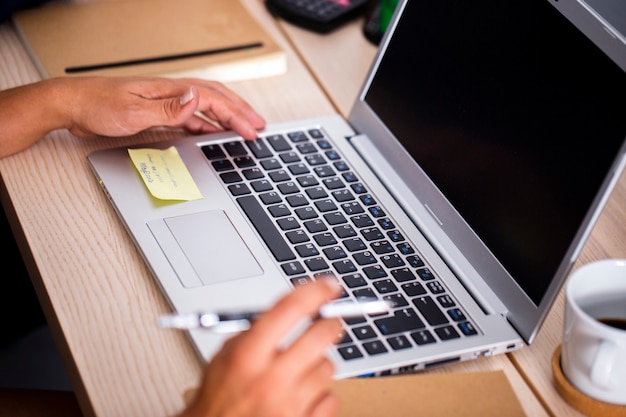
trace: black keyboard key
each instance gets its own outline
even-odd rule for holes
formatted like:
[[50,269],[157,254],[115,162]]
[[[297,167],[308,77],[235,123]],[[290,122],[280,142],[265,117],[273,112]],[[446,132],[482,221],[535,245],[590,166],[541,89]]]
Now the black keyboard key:
[[426,284],[431,293],[436,294],[440,294],[445,292],[445,290],[441,284],[437,281],[431,281]]
[[350,218],[353,223],[357,228],[361,228],[373,226],[373,222],[371,218],[367,215],[355,215]]
[[239,173],[235,171],[228,171],[230,172],[225,172],[220,174],[220,177],[222,181],[226,184],[228,184],[242,181],[242,179]]
[[437,328],[435,329],[435,333],[438,335],[441,340],[448,340],[458,338],[460,337],[459,333],[451,326],[443,326],[445,327]]
[[352,274],[344,276],[342,278],[346,285],[350,288],[354,288],[361,287],[367,285],[367,282],[362,275],[357,273],[358,274]]
[[458,324],[458,326],[461,331],[464,335],[469,336],[478,334],[477,330],[474,327],[470,322],[463,322]]
[[383,278],[387,276],[389,276],[388,275],[384,269],[379,265],[374,265],[372,266],[365,267],[364,266],[363,271],[369,279],[373,280]]
[[321,187],[314,187],[312,188],[307,188],[305,191],[309,198],[314,199],[326,198],[328,195],[325,190]]
[[250,168],[242,170],[243,175],[244,175],[247,180],[253,180],[263,178],[264,176],[263,172],[258,168],[254,167],[256,168]]
[[228,186],[229,191],[230,191],[233,196],[239,196],[249,194],[251,194],[251,191],[247,185],[243,183],[239,183],[235,184],[232,184]]
[[247,141],[245,142],[248,147],[252,153],[256,158],[261,159],[273,156],[273,152],[268,148],[263,139],[259,138],[252,141]]
[[224,148],[228,154],[232,157],[243,156],[248,154],[243,144],[243,142],[239,141],[234,141],[232,142],[228,142],[223,144]]
[[395,228],[395,224],[388,218],[382,218],[384,219],[379,219],[378,222],[382,229],[387,230],[393,229]]
[[305,271],[304,267],[302,266],[300,262],[296,261],[292,261],[281,265],[281,267],[285,273],[286,275],[290,276],[299,274],[303,274]]
[[281,230],[285,231],[298,229],[300,226],[296,218],[292,216],[287,217],[281,218],[277,220],[277,223]]
[[279,204],[272,206],[268,207],[268,210],[271,215],[275,218],[280,217],[287,216],[291,214],[291,212],[288,207],[284,204]]
[[369,206],[375,204],[376,204],[376,200],[369,194],[364,194],[366,195],[361,195],[359,198],[364,205]]
[[439,296],[438,295],[437,299],[440,304],[443,308],[448,308],[453,307],[456,305],[453,299],[447,294]]
[[315,128],[313,129],[311,129],[308,131],[310,136],[315,139],[320,139],[324,138],[324,136],[322,132],[319,129]]
[[383,299],[392,304],[392,308],[396,308],[405,307],[409,305],[407,301],[402,294],[398,293],[394,294],[392,294],[384,296]]
[[346,225],[337,226],[333,227],[333,231],[337,234],[337,236],[341,239],[351,238],[356,236],[356,232],[350,225],[344,224]]
[[349,259],[345,259],[339,261],[333,262],[333,266],[335,269],[340,275],[354,273],[357,269],[355,265]]
[[322,220],[318,219],[312,219],[314,220],[309,220],[304,222],[304,225],[309,232],[312,233],[317,233],[326,231],[328,229],[324,222]]
[[308,206],[304,207],[301,207],[294,210],[300,220],[309,220],[318,217],[317,211],[315,211],[312,207]]
[[[409,268],[401,268],[400,269],[396,269],[392,271],[391,272],[392,275],[397,282],[404,282],[414,280],[416,277]],[[421,293],[422,294],[426,293],[425,292],[425,291]],[[418,295],[420,294],[416,294],[414,295]]]
[[296,147],[300,153],[304,154],[308,154],[312,153],[317,152],[317,148],[315,147],[313,143],[304,143],[296,145]]
[[[405,264],[401,257],[397,254],[392,254],[390,255],[385,255],[381,257],[381,260],[386,267],[389,268],[395,268],[403,266]],[[376,248],[372,245],[372,246],[376,252]]]
[[277,152],[285,151],[291,149],[291,146],[287,141],[282,135],[271,135],[266,138],[271,147]]
[[363,326],[361,326],[353,328],[352,331],[356,337],[360,340],[364,340],[373,338],[377,337],[377,336],[374,330],[371,326],[367,325]]
[[237,157],[233,159],[234,163],[240,168],[246,168],[255,166],[256,164],[253,159],[249,156],[240,156],[242,157]]
[[419,256],[415,255],[411,255],[406,258],[410,265],[416,268],[424,266],[424,263]]
[[308,139],[304,132],[300,131],[293,131],[295,132],[288,133],[288,136],[292,142],[296,143],[301,142],[308,141]]
[[373,285],[379,293],[384,294],[397,291],[398,289],[396,285],[389,279],[385,279],[374,282]]
[[270,250],[277,261],[281,262],[295,259],[296,258],[290,247],[288,246],[280,232],[276,228],[274,224],[265,211],[254,196],[249,195],[238,197],[236,200],[263,240]]
[[412,282],[411,283],[407,283],[402,285],[402,288],[407,295],[411,297],[426,294],[427,292],[420,282]]
[[372,289],[368,287],[369,288],[361,288],[357,289],[352,292],[356,299],[372,299],[376,298],[376,296]]
[[428,322],[429,324],[434,326],[437,325],[445,324],[449,322],[443,313],[430,296],[418,297],[420,298],[413,299],[413,302],[422,315]]
[[399,335],[388,338],[387,341],[394,350],[400,350],[405,349],[413,347],[412,346],[408,339],[403,335]]
[[434,343],[437,341],[436,340],[430,331],[426,330],[422,330],[415,332],[411,333],[411,336],[418,345],[422,345],[427,344]]
[[363,357],[363,355],[356,345],[349,345],[347,346],[343,346],[338,348],[338,351],[344,360],[349,360]]
[[326,232],[314,235],[313,238],[319,246],[326,246],[333,245],[337,243],[337,241],[332,233]]
[[220,160],[216,160],[212,162],[212,165],[214,169],[218,172],[233,170],[234,168],[233,164],[228,160],[226,159],[222,159]]
[[466,321],[467,319],[463,312],[459,309],[458,308],[454,308],[447,311],[448,315],[452,318],[453,321],[458,322],[462,321]]
[[326,248],[322,250],[326,257],[330,260],[335,260],[340,259],[348,257],[346,253],[341,247],[337,246],[331,246],[333,247]]
[[435,278],[431,271],[427,268],[424,268],[417,270],[417,274],[421,277],[422,280],[427,281],[431,280]]
[[226,155],[218,144],[209,144],[201,147],[201,149],[203,152],[206,158],[210,160],[222,159],[226,157]]
[[[371,245],[372,249],[378,254],[387,254],[395,251],[393,247],[388,241],[384,240],[383,241],[373,242]],[[404,265],[404,261],[398,262],[393,262],[392,260],[392,265],[396,266],[400,266]],[[400,259],[399,255],[393,254]],[[392,256],[394,255],[389,255]]]
[[336,190],[332,192],[333,197],[339,202],[344,202],[348,201],[353,200],[355,199],[353,195],[350,190],[346,189],[342,189],[340,190]]
[[396,311],[392,317],[381,318],[374,321],[376,325],[383,335],[388,335],[425,328],[424,324],[413,309],[408,308]]
[[275,192],[267,192],[269,193],[260,194],[259,197],[263,203],[267,205],[270,204],[274,204],[282,201],[282,200],[279,194]]
[[285,233],[286,236],[289,241],[293,244],[303,243],[308,241],[310,240],[308,236],[302,229],[297,229],[299,230],[293,230]]
[[370,355],[374,355],[384,353],[388,351],[387,349],[381,341],[369,341],[362,344],[364,348]]
[[352,255],[355,261],[360,265],[367,265],[376,263],[377,261],[376,257],[370,252],[368,251],[364,251],[366,252],[355,253]]
[[374,227],[375,228],[369,228],[363,229],[362,228],[361,233],[366,240],[369,241],[379,240],[384,238],[384,236],[380,230],[378,228]]
[[325,270],[329,268],[328,264],[326,262],[323,258],[319,257],[314,257],[316,258],[311,258],[304,261],[308,269],[313,272],[318,271]]
[[276,169],[282,168],[282,164],[279,160],[275,158],[273,158],[269,159],[261,160],[260,163],[263,168],[268,171]]
[[397,245],[398,250],[404,255],[409,255],[415,253],[415,251],[411,245],[407,242],[402,242]]
[[366,245],[360,238],[357,237],[343,240],[344,245],[348,251],[352,252],[366,250]]
[[277,187],[282,194],[284,195],[293,194],[299,192],[300,190],[297,185],[293,182],[291,181],[287,181],[289,182],[283,182],[278,184]]
[[303,244],[295,246],[295,249],[298,254],[302,257],[316,256],[319,255],[319,251],[317,249],[314,244],[309,243],[305,243],[307,244]]
[[298,162],[302,161],[301,160],[299,156],[296,152],[290,151],[291,152],[287,152],[280,154],[279,153],[279,157],[284,163],[288,164]]
[[287,167],[290,172],[294,175],[300,175],[310,173],[310,171],[306,165],[302,163],[298,163],[296,164],[288,165]]

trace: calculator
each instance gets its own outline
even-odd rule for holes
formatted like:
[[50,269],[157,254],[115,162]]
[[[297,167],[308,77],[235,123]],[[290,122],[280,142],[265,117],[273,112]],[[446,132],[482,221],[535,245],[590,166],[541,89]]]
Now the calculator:
[[327,33],[337,28],[352,19],[362,14],[365,10],[371,0],[265,0],[266,7],[272,14],[301,27],[320,33]]

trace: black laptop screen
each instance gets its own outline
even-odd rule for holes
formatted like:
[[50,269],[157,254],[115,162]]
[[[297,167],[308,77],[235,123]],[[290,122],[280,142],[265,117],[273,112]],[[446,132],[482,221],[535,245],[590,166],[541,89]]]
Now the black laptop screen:
[[[419,1],[408,1],[397,30],[365,98],[366,102],[380,117],[535,304],[539,304],[580,226],[626,135],[626,74],[545,1],[455,0]],[[443,30],[441,21],[450,21]]]

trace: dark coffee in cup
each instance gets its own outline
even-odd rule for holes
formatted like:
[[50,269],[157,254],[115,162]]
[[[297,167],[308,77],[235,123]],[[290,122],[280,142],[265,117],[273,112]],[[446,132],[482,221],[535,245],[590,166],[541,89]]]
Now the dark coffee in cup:
[[626,319],[622,318],[601,318],[597,320],[602,323],[617,329],[622,330],[626,330]]

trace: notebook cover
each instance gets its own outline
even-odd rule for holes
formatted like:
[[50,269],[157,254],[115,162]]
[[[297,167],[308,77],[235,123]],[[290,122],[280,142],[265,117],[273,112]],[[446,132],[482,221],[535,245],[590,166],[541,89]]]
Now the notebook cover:
[[[118,0],[46,6],[21,11],[13,14],[13,22],[22,40],[43,78],[62,76],[108,75],[119,76],[137,75],[192,76],[223,81],[262,77],[284,73],[286,69],[285,54],[238,0]],[[202,55],[152,62],[137,63],[68,73],[65,69],[105,65],[198,53]]]
[[434,417],[526,417],[525,413],[503,370],[481,372],[442,374],[411,374],[372,378],[353,378],[334,381],[333,390],[340,400],[340,409],[337,417],[378,417],[382,416],[409,417],[425,416]]

